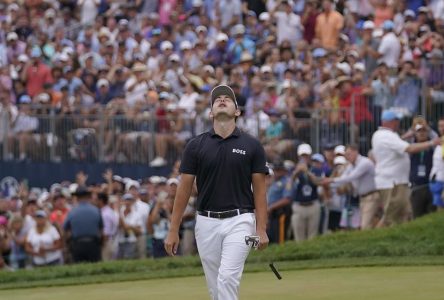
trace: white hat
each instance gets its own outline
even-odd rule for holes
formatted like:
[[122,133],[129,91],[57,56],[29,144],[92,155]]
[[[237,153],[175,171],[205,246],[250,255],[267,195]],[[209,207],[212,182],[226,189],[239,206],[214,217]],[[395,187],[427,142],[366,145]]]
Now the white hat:
[[14,3],[13,3],[9,5],[7,9],[9,11],[13,11],[11,10],[18,11],[19,9],[19,8],[18,4]]
[[180,58],[178,54],[174,53],[169,56],[169,61],[179,62],[180,60]]
[[47,18],[53,18],[57,15],[56,14],[55,10],[50,8],[50,9],[47,10],[44,15],[46,19]]
[[167,181],[167,185],[171,185],[174,184],[178,185],[179,184],[179,180],[176,178],[169,178]]
[[281,89],[284,89],[292,87],[292,85],[293,85],[291,80],[287,79],[285,80],[284,80],[281,87],[283,88]]
[[224,41],[228,41],[229,38],[228,37],[225,33],[218,33],[216,37],[216,41],[219,42]]
[[29,57],[25,54],[20,54],[18,57],[18,61],[24,63],[26,63],[29,59]]
[[185,40],[181,42],[180,45],[180,49],[183,50],[188,50],[192,49],[192,45],[190,41],[186,40]]
[[64,47],[62,51],[62,53],[64,53],[70,56],[74,54],[75,52],[73,48],[71,47]]
[[404,14],[404,17],[410,17],[415,18],[416,16],[414,11],[410,9],[408,9],[404,12],[403,16]]
[[101,78],[103,79],[98,80],[97,85],[97,87],[101,87],[104,86],[109,87],[109,81],[107,79]]
[[203,5],[203,1],[201,0],[193,0],[192,3],[193,7],[201,7]]
[[13,32],[9,32],[7,35],[7,41],[17,40],[18,38],[18,37],[17,33]]
[[134,180],[128,180],[125,185],[126,192],[127,191],[129,191],[132,187],[136,187],[138,189],[140,186],[139,182]]
[[342,164],[342,165],[347,163],[346,159],[344,158],[346,157],[341,156],[337,156],[336,158],[335,156],[333,163],[335,164],[333,165],[341,164]]
[[169,41],[163,41],[161,44],[160,49],[163,51],[165,51],[169,49],[172,50],[173,48],[173,44]]
[[238,24],[234,26],[232,30],[232,34],[235,35],[241,35],[245,33],[245,26],[242,24]]
[[363,28],[364,30],[371,29],[373,30],[375,27],[375,25],[373,21],[368,20],[363,23]]
[[305,155],[311,155],[312,153],[312,149],[310,145],[308,144],[300,144],[297,149],[297,154],[298,156]]
[[42,103],[47,103],[50,101],[50,97],[49,94],[45,93],[41,93],[37,95],[37,100]]
[[345,62],[341,62],[343,63],[338,63],[336,64],[336,68],[340,70],[347,75],[350,75],[351,71],[351,68],[349,64]]
[[339,145],[335,147],[334,152],[335,155],[344,155],[345,153],[345,146],[343,145]]
[[204,71],[207,72],[213,73],[215,72],[214,68],[210,65],[205,65],[203,68]]
[[196,31],[197,33],[202,32],[207,32],[207,28],[205,26],[201,25],[196,27]]
[[270,20],[270,14],[267,12],[262,12],[259,16],[259,20],[262,21],[266,21]]
[[270,73],[272,72],[272,68],[268,65],[264,65],[260,68],[260,72],[263,73],[270,72]]
[[365,72],[365,66],[362,62],[358,62],[353,65],[353,69],[358,70],[362,72]]
[[108,28],[106,27],[101,27],[98,34],[99,37],[105,36],[109,37],[111,33],[110,32]]
[[347,55],[354,56],[352,57],[359,58],[359,54],[356,50],[352,49],[354,50],[349,50],[347,53]]
[[58,59],[60,61],[67,62],[69,59],[69,57],[67,53],[62,52],[59,56]]

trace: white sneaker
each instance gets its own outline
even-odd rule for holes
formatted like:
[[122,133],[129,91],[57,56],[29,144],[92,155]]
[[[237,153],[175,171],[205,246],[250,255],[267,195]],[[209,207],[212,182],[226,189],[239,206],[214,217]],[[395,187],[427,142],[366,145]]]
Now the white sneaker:
[[161,167],[167,165],[167,161],[164,158],[160,157],[156,157],[155,159],[150,162],[150,166],[153,167]]

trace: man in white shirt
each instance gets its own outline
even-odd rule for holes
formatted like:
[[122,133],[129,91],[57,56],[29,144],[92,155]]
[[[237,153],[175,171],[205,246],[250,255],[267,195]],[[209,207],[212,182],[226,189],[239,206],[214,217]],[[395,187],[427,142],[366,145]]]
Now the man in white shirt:
[[[443,194],[444,188],[444,144],[441,144],[435,148],[433,155],[433,162],[432,169],[430,173],[430,182],[429,184],[430,190],[433,196],[433,205],[437,207],[438,210],[443,210],[444,208]],[[441,117],[438,123],[438,130],[442,140],[444,143],[444,117]]]
[[374,164],[370,159],[359,154],[359,148],[355,145],[347,145],[345,153],[345,157],[349,163],[341,176],[334,178],[327,178],[323,179],[323,184],[331,184],[334,186],[340,186],[348,183],[352,184],[355,194],[359,196],[359,202],[361,217],[361,229],[369,229],[375,226],[375,221],[378,210],[381,205],[379,195],[375,186],[375,168]]
[[131,181],[127,183],[127,192],[133,196],[135,200],[134,205],[134,209],[139,215],[142,221],[141,232],[140,237],[139,235],[137,239],[138,247],[138,257],[142,259],[146,257],[147,243],[147,223],[148,217],[150,213],[150,206],[146,203],[141,200],[139,192],[140,185],[138,181]]
[[400,138],[397,132],[399,128],[399,117],[395,112],[388,110],[384,110],[381,117],[382,125],[373,135],[372,140],[373,155],[376,162],[375,175],[375,180],[376,188],[379,192],[381,200],[384,206],[384,212],[381,220],[379,226],[388,226],[405,222],[410,218],[412,213],[410,201],[409,177],[410,169],[410,161],[409,154],[420,152],[441,143],[439,137],[431,141],[410,144]]
[[383,24],[384,35],[379,46],[378,51],[377,57],[379,58],[378,63],[384,63],[390,68],[394,68],[398,67],[398,61],[400,57],[401,51],[401,45],[399,39],[393,31],[394,27],[394,22],[390,20],[386,20]]
[[276,7],[283,7],[283,10],[272,13],[272,16],[276,19],[277,23],[277,44],[279,45],[285,40],[289,40],[294,47],[297,41],[301,40],[303,29],[301,22],[300,17],[292,11],[292,7],[290,1],[282,1],[281,6]]

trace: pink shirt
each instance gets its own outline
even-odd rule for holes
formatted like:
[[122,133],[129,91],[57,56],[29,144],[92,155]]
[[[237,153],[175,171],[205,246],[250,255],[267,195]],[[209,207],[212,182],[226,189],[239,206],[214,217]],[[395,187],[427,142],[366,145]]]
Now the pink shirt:
[[172,11],[176,9],[177,4],[177,0],[160,0],[159,9],[159,20],[161,25],[166,25],[170,24],[170,16]]

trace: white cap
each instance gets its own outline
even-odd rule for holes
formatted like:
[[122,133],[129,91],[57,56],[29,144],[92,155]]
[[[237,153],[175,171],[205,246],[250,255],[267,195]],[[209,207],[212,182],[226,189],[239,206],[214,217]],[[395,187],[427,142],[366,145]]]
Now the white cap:
[[334,165],[340,164],[342,165],[347,163],[346,159],[344,159],[346,158],[342,156],[338,156],[334,158],[334,162],[333,160]]
[[311,155],[312,153],[312,147],[308,144],[300,144],[297,149],[297,154],[298,156],[305,155]]
[[103,79],[98,80],[97,85],[97,87],[101,87],[104,86],[109,87],[109,81],[107,79],[101,78]]
[[270,73],[272,72],[272,68],[268,65],[264,65],[260,68],[260,72],[263,73],[270,72]]
[[193,0],[192,3],[193,7],[201,7],[203,5],[203,1],[201,0]]
[[353,65],[353,69],[356,70],[363,72],[365,72],[365,66],[362,62],[358,62]]
[[179,62],[180,60],[180,58],[178,54],[174,53],[169,56],[169,61]]
[[411,17],[415,18],[416,16],[414,11],[410,9],[406,9],[408,10],[404,11],[404,17]]
[[46,19],[47,18],[51,18],[49,17],[54,18],[56,15],[56,13],[54,9],[51,8],[47,10],[44,15]]
[[179,180],[176,178],[169,178],[167,181],[167,185],[171,185],[174,184],[178,185],[179,184]]
[[196,27],[196,31],[197,33],[202,32],[207,32],[207,28],[205,26],[201,25]]
[[47,103],[50,101],[50,97],[49,94],[45,93],[41,93],[37,95],[37,100],[42,103]]
[[101,27],[98,34],[99,37],[104,36],[105,36],[109,37],[111,33],[110,32],[108,28],[106,27]]
[[126,192],[127,191],[129,191],[132,187],[136,187],[138,189],[140,186],[139,182],[134,180],[128,180],[125,185]]
[[335,147],[334,152],[335,155],[344,155],[345,153],[345,146],[343,145],[339,145]]
[[215,72],[214,68],[210,65],[205,65],[203,68],[204,71],[207,72],[213,73]]
[[347,55],[354,56],[352,57],[359,58],[359,54],[356,50],[352,49],[354,50],[349,50],[347,53]]
[[350,75],[351,73],[351,68],[349,64],[345,62],[341,62],[343,63],[338,63],[336,64],[336,68],[340,70],[347,75]]
[[20,54],[18,57],[18,61],[21,62],[26,63],[29,59],[29,57],[25,54]]
[[180,49],[183,50],[188,50],[192,49],[192,45],[190,41],[186,40],[185,40],[181,42],[180,45]]
[[71,47],[64,47],[62,51],[64,53],[70,56],[71,54],[72,56],[75,52],[73,48]]
[[13,32],[9,32],[7,35],[7,41],[16,40],[18,39],[18,37],[17,33]]
[[281,87],[282,87],[282,89],[293,87],[291,86],[293,85],[291,80],[287,79],[285,80],[284,80]]
[[363,24],[363,28],[364,30],[368,29],[372,29],[372,31],[375,27],[375,25],[373,21],[367,20],[369,21],[365,21]]
[[160,49],[163,51],[165,51],[169,49],[172,50],[173,48],[173,44],[169,41],[163,41],[161,44]]
[[67,53],[62,52],[59,56],[59,58],[58,56],[59,61],[67,62],[69,59],[69,57]]
[[19,9],[19,8],[18,4],[14,3],[13,3],[9,5],[7,9],[9,11],[13,11],[11,10],[18,11]]
[[219,42],[224,41],[228,41],[229,38],[228,37],[225,33],[218,33],[216,37],[216,41]]
[[262,21],[266,21],[270,20],[270,14],[267,12],[262,12],[259,16],[259,20]]
[[232,34],[234,35],[238,35],[246,33],[245,32],[245,26],[242,24],[238,24],[234,26],[232,30]]

